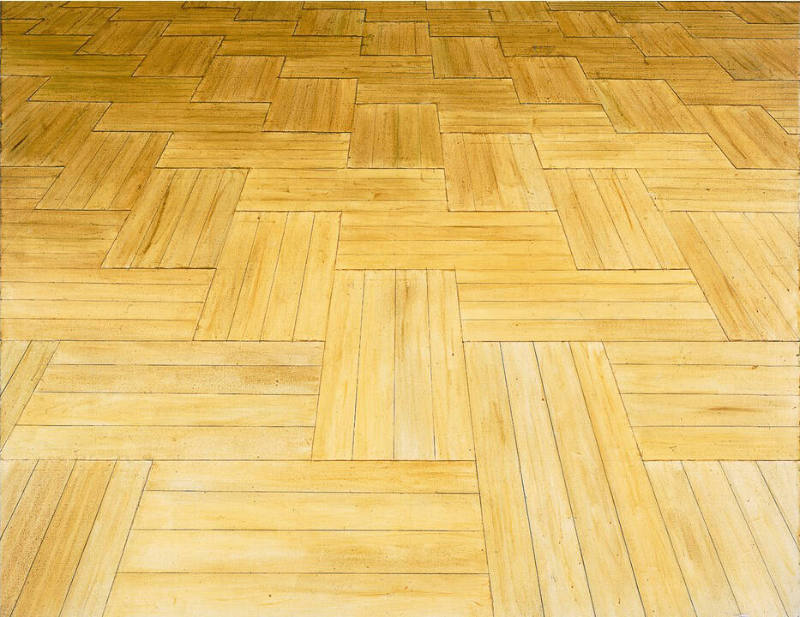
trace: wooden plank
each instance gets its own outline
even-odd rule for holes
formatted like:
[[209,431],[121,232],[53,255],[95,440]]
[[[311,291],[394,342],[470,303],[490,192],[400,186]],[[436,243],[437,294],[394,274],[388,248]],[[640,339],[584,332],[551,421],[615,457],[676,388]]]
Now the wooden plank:
[[169,459],[192,460],[202,458],[211,460],[240,459],[300,459],[309,457],[313,430],[309,427],[224,427],[82,426],[19,426],[4,448],[4,457],[8,459],[47,458],[63,458],[74,456],[83,459],[116,459],[120,460]]
[[150,530],[184,529],[205,530],[340,530],[354,531],[377,530],[434,530],[481,531],[482,527],[478,495],[446,494],[431,494],[307,493],[189,492],[145,491],[133,525],[133,529]]
[[474,455],[466,378],[457,291],[454,273],[445,271],[429,271],[427,273],[428,307],[428,320],[430,333],[432,398],[436,459],[472,459]]
[[348,162],[348,167],[430,168],[443,166],[441,141],[439,135],[439,124],[435,106],[431,105],[357,105],[355,113],[352,142]]
[[798,458],[800,451],[798,444],[800,433],[796,427],[740,426],[729,427],[703,426],[663,426],[659,427],[638,427],[634,430],[643,459],[651,460],[794,460]]
[[[364,573],[370,570],[391,573],[454,573],[473,574],[485,572],[486,564],[482,533],[469,531],[428,532],[408,531],[252,531],[132,530],[119,568],[119,572],[286,572]],[[163,549],[166,542],[172,548],[167,554]]]
[[779,597],[745,519],[719,462],[686,462],[684,466],[709,531],[713,539],[740,610],[749,612],[768,611],[775,615],[786,614]]
[[412,270],[398,272],[396,276],[395,297],[395,348],[394,357],[395,375],[394,392],[395,402],[394,425],[394,455],[400,459],[435,459],[434,418],[431,377],[430,325],[428,319],[428,293],[426,272]]
[[165,617],[188,617],[202,611],[217,617],[228,614],[231,609],[243,614],[259,610],[264,617],[279,617],[290,611],[306,611],[324,617],[346,614],[359,617],[395,610],[399,601],[409,617],[421,617],[432,612],[456,616],[488,617],[492,614],[488,577],[484,574],[203,574],[120,573],[117,578],[106,615],[110,617],[144,617],[155,614]]
[[262,133],[177,133],[172,136],[160,160],[160,164],[167,167],[249,167],[295,169],[322,168],[341,168],[345,166],[349,137],[345,134],[313,134],[266,132]]
[[628,553],[596,438],[593,433],[592,423],[569,345],[565,343],[536,343],[535,347],[546,397],[568,493],[572,507],[595,611],[600,614],[611,615],[622,610],[627,615],[645,615]]
[[550,418],[545,399],[533,343],[502,343],[501,349],[527,509],[530,525],[543,605],[545,614],[562,612],[576,614],[593,612],[585,569]]
[[116,463],[76,569],[63,605],[60,615],[64,617],[82,616],[87,617],[102,617],[128,534],[150,466],[146,460]]
[[281,492],[291,491],[343,493],[477,493],[478,488],[474,461],[332,461],[219,461],[211,462],[195,461],[189,462],[167,461],[154,462],[148,481],[147,490],[204,491],[248,491]]
[[177,131],[190,132],[194,131],[251,132],[260,130],[269,108],[266,104],[251,103],[173,103],[168,106],[149,103],[113,103],[102,117],[96,128],[107,131]]
[[391,271],[369,271],[364,274],[364,291],[359,348],[355,421],[353,431],[353,459],[393,459],[395,452],[395,351],[397,343],[395,339],[396,307],[396,273]]
[[90,534],[114,466],[113,462],[77,461],[48,527],[14,609],[14,615],[39,615],[43,617],[60,615],[87,540]]
[[509,398],[503,371],[501,351],[499,344],[467,344],[465,348],[467,373],[472,409],[473,429],[478,477],[482,487],[481,498],[489,573],[492,586],[492,597],[495,614],[507,615],[542,615],[543,609],[537,587],[537,571],[516,451]]
[[712,617],[722,611],[734,614],[739,610],[715,546],[684,470],[680,462],[661,462],[649,461],[645,465],[676,556],[698,617]]
[[320,394],[312,454],[314,459],[347,459],[351,457],[352,449],[356,399],[356,389],[359,358],[358,354],[363,310],[362,306],[365,282],[363,272],[338,272],[334,278],[331,300],[331,304],[340,308],[332,314],[329,324],[320,385]]
[[7,617],[11,615],[26,582],[29,572],[38,552],[74,466],[73,461],[63,460],[59,461],[42,461],[38,462],[21,498],[0,539],[0,561],[3,573],[3,584],[0,593],[2,600],[0,614]]

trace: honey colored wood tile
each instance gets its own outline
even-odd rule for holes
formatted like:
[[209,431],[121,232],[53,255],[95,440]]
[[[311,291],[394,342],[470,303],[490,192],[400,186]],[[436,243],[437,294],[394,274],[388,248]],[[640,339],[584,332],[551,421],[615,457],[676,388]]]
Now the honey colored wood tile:
[[324,9],[302,10],[294,34],[301,35],[328,36],[361,36],[363,27],[364,12],[358,10]]
[[499,45],[496,38],[468,37],[433,37],[431,41],[434,70],[436,78],[461,77],[509,77],[509,71]]
[[[329,297],[339,221],[337,213],[236,213],[233,217],[229,234],[220,254],[218,266],[198,326],[196,338],[202,340],[297,340],[310,335],[324,337],[326,312],[318,304],[326,305]],[[238,299],[234,304],[230,302],[231,293]],[[309,280],[309,288],[304,288],[304,280]]]
[[[696,133],[703,132],[702,126],[672,90],[666,82],[657,80],[597,80],[593,82],[602,104],[616,130],[623,133],[647,132],[652,133]],[[646,114],[636,113],[643,109],[649,110]]]
[[160,36],[170,23],[166,22],[121,22],[107,21],[81,49],[81,53],[104,55],[143,55],[148,53],[157,42]]
[[442,157],[442,150],[437,111],[434,105],[393,105],[360,105],[356,106],[351,146],[348,161],[348,167],[430,168],[443,166]]
[[[354,320],[331,322],[330,327],[336,336],[325,355],[338,361],[322,360],[335,368],[323,375],[318,413],[324,424],[317,424],[314,458],[393,459],[472,459],[472,449],[455,280],[452,272],[411,270],[407,271],[367,271],[362,278],[340,270],[335,277],[334,295],[361,292],[347,297]],[[341,391],[343,374],[353,381],[353,391]]]
[[594,37],[605,37],[624,36],[625,28],[615,20],[611,14],[606,11],[557,11],[552,15],[565,36]]
[[346,165],[350,137],[346,134],[323,134],[280,132],[248,133],[181,133],[173,134],[160,160],[160,164],[166,167],[184,167],[219,168],[238,167],[297,169],[342,168]]
[[203,76],[209,65],[221,42],[221,37],[183,36],[181,37],[162,37],[141,63],[135,73],[136,76]]
[[762,109],[758,107],[712,106],[690,106],[692,113],[700,124],[712,137],[732,163],[738,168],[797,169],[797,139],[787,133]]
[[365,55],[430,55],[430,41],[428,27],[425,23],[404,22],[369,22],[364,25],[362,49],[361,53]]
[[598,98],[591,84],[586,78],[576,58],[543,58],[513,58],[508,61],[511,74],[521,102],[526,103],[597,103]]
[[327,170],[322,169],[306,170],[254,169],[248,173],[244,189],[237,205],[237,210],[264,211],[374,211],[378,210],[445,211],[448,203],[443,169],[354,169],[346,168]]
[[274,57],[216,56],[192,97],[194,101],[211,102],[261,102],[270,101],[283,63],[283,59]]
[[357,80],[347,79],[278,79],[272,94],[272,103],[263,130],[274,131],[345,132],[351,131]]
[[451,210],[548,210],[554,208],[541,166],[529,135],[492,135],[448,134],[443,136],[444,154],[449,206]]
[[166,144],[167,139],[164,135],[143,133],[108,133],[92,133],[83,145],[42,198],[37,207],[41,209],[130,210],[142,185],[146,180]]
[[578,171],[553,170],[544,172],[578,267],[597,269],[664,268],[685,268],[685,262],[668,229],[639,176],[630,170],[608,170]]

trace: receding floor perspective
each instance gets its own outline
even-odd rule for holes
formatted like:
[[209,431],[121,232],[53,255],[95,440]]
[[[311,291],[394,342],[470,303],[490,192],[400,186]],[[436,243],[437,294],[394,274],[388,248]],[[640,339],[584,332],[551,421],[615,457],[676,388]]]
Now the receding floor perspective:
[[798,104],[800,4],[774,2],[3,2],[0,300],[0,617],[800,617],[798,366]]

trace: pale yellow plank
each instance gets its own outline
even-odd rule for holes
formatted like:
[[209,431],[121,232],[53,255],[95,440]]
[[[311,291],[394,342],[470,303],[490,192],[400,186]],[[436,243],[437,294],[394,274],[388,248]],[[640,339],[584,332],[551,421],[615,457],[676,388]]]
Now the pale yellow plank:
[[474,455],[461,330],[457,288],[453,272],[428,270],[427,275],[428,305],[428,317],[430,333],[432,401],[434,424],[436,459],[471,459]]
[[58,617],[61,613],[63,603],[71,584],[109,481],[114,464],[110,462],[77,461],[73,469],[58,506],[48,527],[14,609],[13,616],[35,615],[43,617]]
[[310,213],[290,213],[287,217],[282,239],[280,252],[275,267],[274,280],[269,297],[269,305],[267,309],[260,337],[267,340],[289,340],[293,337],[308,255],[314,215]]
[[353,440],[353,459],[393,459],[395,450],[394,438],[395,430],[395,366],[396,276],[393,271],[369,271],[364,274],[364,293],[359,350],[358,381],[356,400],[356,411]]
[[115,466],[79,561],[60,615],[64,617],[102,617],[117,568],[150,466],[148,461],[117,462]]
[[73,461],[39,461],[12,517],[8,522],[0,542],[0,563],[2,564],[3,584],[0,588],[0,614],[7,617],[11,615],[49,525],[54,512],[55,512],[73,468]]
[[519,468],[519,462],[514,442],[514,429],[499,344],[470,344],[465,349],[472,413],[476,460],[479,481],[482,487],[481,498],[490,579],[492,584],[492,597],[495,615],[543,615],[542,601],[537,589],[537,571]]
[[435,459],[435,431],[432,394],[430,325],[428,319],[428,293],[426,272],[413,270],[397,272],[396,277],[395,308],[395,351],[394,355],[395,371],[394,392],[395,404],[394,427],[394,456],[399,459]]
[[65,458],[139,460],[148,459],[180,459],[184,460],[203,459],[221,460],[230,459],[301,459],[309,457],[313,431],[311,427],[191,427],[116,426],[19,426],[4,448],[4,459],[29,458]]
[[105,617],[149,617],[155,614],[165,617],[192,617],[201,612],[211,617],[223,617],[233,612],[244,614],[255,612],[264,617],[283,617],[288,612],[304,612],[322,617],[334,617],[345,614],[355,617],[365,617],[402,610],[410,617],[422,617],[432,614],[472,617],[490,617],[492,612],[488,577],[484,574],[196,574],[122,573],[117,577]]
[[304,530],[441,530],[482,531],[479,500],[477,495],[401,494],[291,493],[201,492],[145,491],[133,525],[134,529],[157,529]]
[[325,572],[364,573],[370,571],[406,573],[483,573],[487,569],[482,532],[354,531],[232,531],[132,530],[119,568],[120,572]]
[[545,400],[533,343],[503,343],[501,347],[522,478],[536,562],[545,614],[591,614],[593,609],[571,507],[567,493],[549,413]]
[[745,426],[663,426],[657,427],[644,426],[633,429],[644,460],[795,460],[800,458],[800,431],[794,426],[761,426],[757,427]]
[[644,611],[607,477],[605,473],[598,444],[593,433],[592,423],[569,345],[565,343],[537,343],[535,347],[567,488],[572,507],[595,611],[599,615],[614,615],[621,611],[628,615],[644,615]]
[[721,466],[719,462],[685,462],[684,466],[695,495],[729,581],[740,610],[746,613],[781,615],[787,614],[782,604],[749,528]]
[[570,346],[610,488],[617,511],[645,611],[653,614],[690,615],[694,612],[679,566],[674,554],[636,444],[610,364],[601,343],[574,343]]
[[658,462],[650,461],[645,464],[655,494],[658,500],[662,516],[698,617],[713,617],[720,614],[735,614],[739,611],[730,586],[713,541],[684,471],[680,462]]
[[297,314],[293,335],[295,340],[324,340],[326,334],[331,294],[334,277],[334,267],[339,235],[340,217],[339,213],[319,213],[314,215],[314,219]]
[[207,491],[280,491],[386,493],[476,493],[478,489],[474,463],[470,461],[334,461],[245,461],[191,462],[162,461],[154,463],[148,482],[148,490]]
[[338,272],[334,278],[331,305],[340,309],[332,313],[327,336],[320,387],[320,394],[312,454],[315,459],[349,459],[352,455],[353,433],[356,399],[358,368],[358,355],[361,327],[364,286],[364,274],[360,272]]

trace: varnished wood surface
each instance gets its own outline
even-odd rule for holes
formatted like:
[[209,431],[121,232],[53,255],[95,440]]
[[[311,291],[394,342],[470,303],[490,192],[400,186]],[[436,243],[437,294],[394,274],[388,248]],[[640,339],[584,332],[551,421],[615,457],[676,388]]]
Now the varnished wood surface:
[[0,265],[0,617],[319,617],[800,617],[798,362],[798,51],[800,4],[772,2],[112,2],[3,2]]

